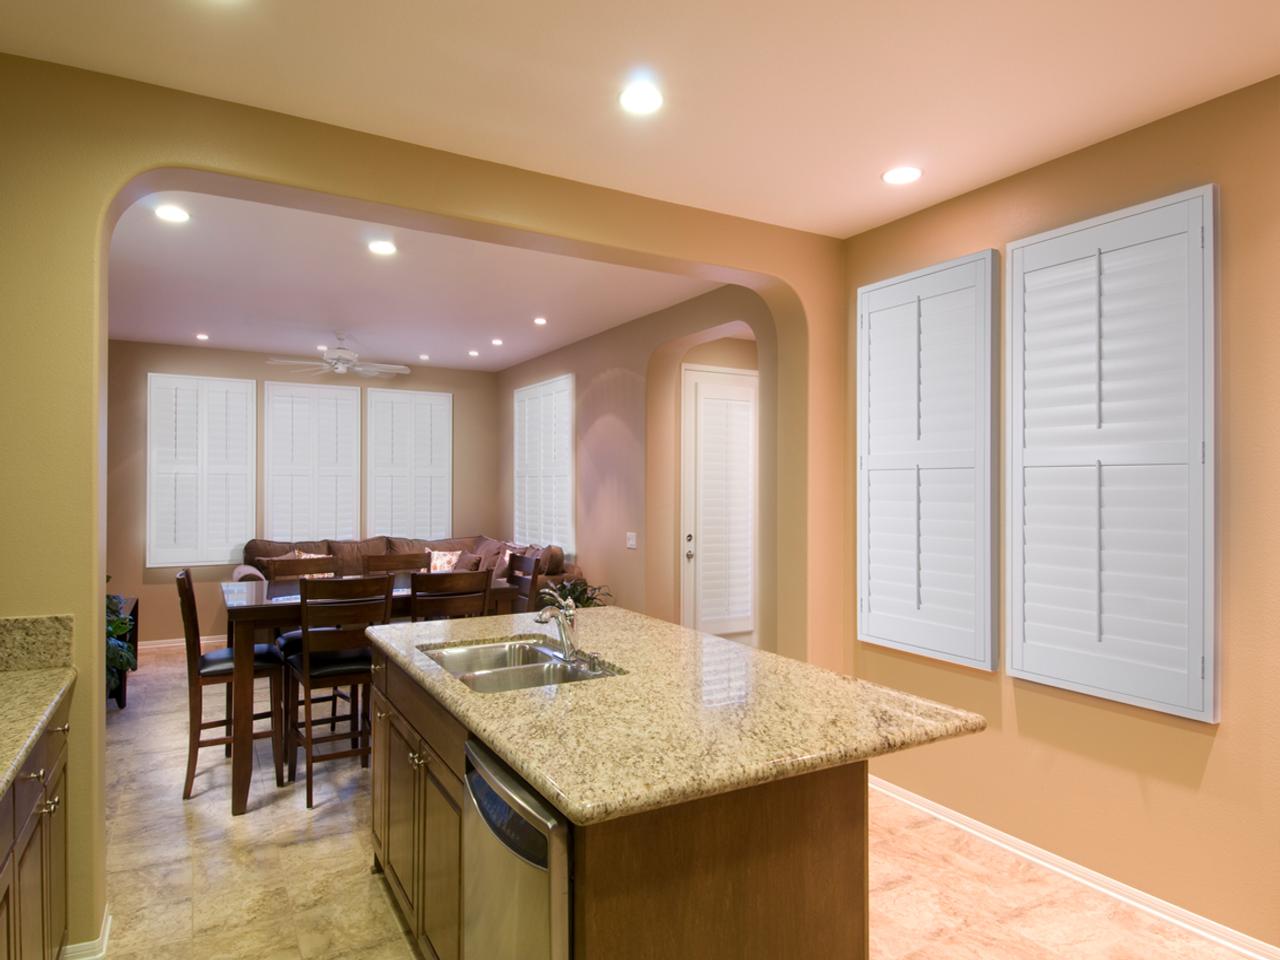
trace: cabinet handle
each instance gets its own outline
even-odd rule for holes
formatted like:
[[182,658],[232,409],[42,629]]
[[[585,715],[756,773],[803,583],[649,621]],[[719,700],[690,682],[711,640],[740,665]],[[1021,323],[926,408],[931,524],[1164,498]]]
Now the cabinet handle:
[[71,727],[69,722],[57,727],[51,728],[51,732],[56,733],[69,734]]
[[60,804],[60,796],[55,796],[43,806],[43,814],[52,814],[57,810]]
[[385,663],[373,663],[370,668],[371,672],[376,672],[381,670],[385,668]]
[[428,762],[426,758],[416,752],[409,754],[409,761],[412,766],[419,769],[427,765]]
[[42,767],[40,770],[30,773],[22,775],[21,779],[25,781],[43,781],[46,771]]
[[380,710],[375,710],[375,718],[380,721],[387,719],[389,715],[388,713]]

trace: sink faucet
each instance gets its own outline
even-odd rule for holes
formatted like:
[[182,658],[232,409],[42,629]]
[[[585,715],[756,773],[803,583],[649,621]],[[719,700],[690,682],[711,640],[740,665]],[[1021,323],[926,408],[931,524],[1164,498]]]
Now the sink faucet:
[[557,624],[563,659],[567,662],[572,662],[580,655],[576,642],[576,604],[572,599],[561,597],[558,592],[550,588],[545,588],[539,594],[540,598],[548,604],[538,611],[535,620],[541,624],[550,623],[553,619]]

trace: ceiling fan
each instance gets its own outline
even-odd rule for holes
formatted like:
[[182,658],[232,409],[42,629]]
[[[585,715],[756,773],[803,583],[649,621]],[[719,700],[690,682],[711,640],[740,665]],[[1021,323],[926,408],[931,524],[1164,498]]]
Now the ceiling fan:
[[360,361],[358,353],[346,345],[345,338],[339,334],[337,338],[337,346],[326,350],[320,359],[310,359],[306,360],[272,357],[267,360],[268,364],[292,366],[313,374],[333,373],[342,375],[351,372],[368,377],[384,375],[401,375],[410,373],[410,367],[403,365]]

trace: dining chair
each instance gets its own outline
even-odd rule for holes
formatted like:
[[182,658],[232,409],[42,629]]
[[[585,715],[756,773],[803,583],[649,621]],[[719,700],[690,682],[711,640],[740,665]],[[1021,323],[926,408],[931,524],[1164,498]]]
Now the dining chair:
[[333,578],[340,575],[340,561],[336,556],[292,557],[263,558],[262,563],[265,569],[266,579],[270,581],[292,579],[323,578]]
[[363,572],[365,576],[381,573],[391,574],[403,572],[430,571],[432,552],[428,550],[424,552],[397,554],[365,555],[362,559]]
[[516,595],[512,603],[512,612],[535,612],[546,604],[539,597],[542,579],[538,569],[538,557],[514,555],[510,559],[510,569],[507,580],[516,587]]
[[492,576],[492,571],[483,570],[471,572],[414,573],[411,579],[411,617],[413,621],[481,616],[487,613],[489,605],[489,593]]
[[[369,688],[372,661],[370,643],[364,632],[368,626],[389,623],[394,579],[385,575],[363,578],[302,580],[300,585],[301,607],[301,651],[286,658],[287,682],[286,751],[289,763],[289,781],[296,780],[298,746],[305,754],[307,808],[313,806],[313,767],[318,762],[359,755],[362,767],[369,765]],[[347,715],[323,719],[350,723],[350,733],[315,734],[312,712],[314,690],[335,690],[348,686],[352,692]],[[351,748],[317,753],[314,747],[350,738]],[[299,724],[296,705],[300,686],[304,719]]]
[[[234,652],[228,647],[202,652],[197,608],[190,570],[184,568],[175,575],[184,630],[188,683],[189,717],[188,758],[183,799],[190,799],[193,787],[199,748],[223,745],[230,752],[232,728],[232,688]],[[270,719],[270,730],[254,731],[254,739],[271,738],[277,785],[283,786],[282,701],[283,661],[273,644],[254,644],[254,679],[267,678],[270,683],[270,710],[253,714],[253,720]],[[218,684],[225,685],[226,709],[224,719],[205,721],[203,715],[204,688]],[[224,736],[203,739],[200,734],[206,729],[224,728]]]

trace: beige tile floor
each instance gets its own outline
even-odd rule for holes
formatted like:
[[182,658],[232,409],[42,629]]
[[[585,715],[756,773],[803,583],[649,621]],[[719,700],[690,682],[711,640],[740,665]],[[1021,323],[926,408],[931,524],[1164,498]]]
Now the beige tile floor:
[[[369,873],[368,777],[355,760],[337,761],[318,767],[315,808],[307,811],[302,781],[276,789],[268,741],[258,741],[249,813],[235,819],[229,815],[229,762],[217,747],[202,751],[192,800],[180,799],[185,768],[186,682],[181,649],[143,651],[142,669],[131,677],[127,710],[109,709],[107,727],[109,900],[113,916],[111,960],[350,958],[381,960],[412,957],[381,879]],[[1239,960],[1236,955],[1016,857],[894,799],[871,792],[871,939],[873,960]],[[205,706],[208,717],[221,716],[221,696]]]

